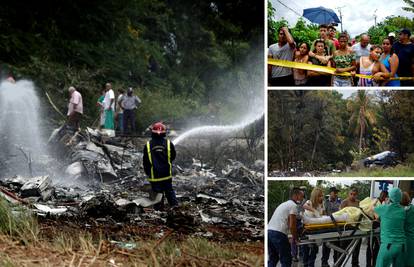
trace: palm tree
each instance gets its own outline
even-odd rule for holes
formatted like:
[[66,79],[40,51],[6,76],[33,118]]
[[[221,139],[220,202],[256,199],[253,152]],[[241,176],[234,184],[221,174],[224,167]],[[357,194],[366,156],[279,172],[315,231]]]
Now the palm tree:
[[410,0],[402,0],[409,6],[407,7],[402,7],[403,10],[410,12],[414,12],[414,1]]
[[376,121],[376,117],[373,104],[372,97],[366,90],[358,90],[356,94],[353,95],[352,99],[348,101],[347,106],[348,111],[352,114],[349,120],[349,126],[352,131],[358,136],[359,134],[359,152],[361,153],[362,149],[365,144],[365,136],[367,128],[371,125],[374,125]]

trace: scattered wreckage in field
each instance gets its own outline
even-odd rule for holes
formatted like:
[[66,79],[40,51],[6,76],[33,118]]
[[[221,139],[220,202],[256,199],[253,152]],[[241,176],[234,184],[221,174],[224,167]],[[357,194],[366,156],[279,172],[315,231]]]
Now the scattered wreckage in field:
[[363,165],[366,167],[378,166],[386,168],[387,167],[393,167],[397,165],[399,163],[397,159],[397,153],[389,151],[385,151],[383,152],[382,152],[366,158],[363,161]]
[[150,195],[150,188],[142,168],[142,148],[145,140],[132,141],[124,138],[102,136],[100,132],[89,128],[85,131],[73,133],[62,128],[53,133],[49,140],[49,144],[57,155],[64,159],[61,180],[47,175],[28,178],[19,176],[5,178],[1,180],[0,194],[15,205],[25,205],[39,217],[57,217],[61,220],[70,220],[74,222],[87,224],[91,220],[99,224],[165,225],[173,229],[184,229],[198,235],[214,239],[212,228],[231,229],[231,233],[237,233],[235,237],[239,241],[263,239],[264,211],[263,161],[258,161],[250,168],[237,161],[228,160],[225,169],[217,171],[200,166],[196,160],[184,168],[178,166],[173,181],[180,207],[176,209],[167,209],[159,211],[152,209],[153,205],[162,201],[162,194]]

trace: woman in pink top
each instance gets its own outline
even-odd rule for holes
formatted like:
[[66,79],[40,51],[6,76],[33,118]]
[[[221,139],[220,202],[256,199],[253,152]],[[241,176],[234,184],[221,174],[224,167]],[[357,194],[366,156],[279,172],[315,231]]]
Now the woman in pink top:
[[358,86],[365,87],[379,86],[378,82],[382,80],[389,79],[390,75],[388,71],[384,65],[379,60],[382,53],[382,48],[376,45],[372,45],[370,51],[370,56],[362,56],[357,64],[357,69],[359,69],[359,74],[374,76],[371,78],[359,78]]
[[[299,49],[295,51],[294,58],[294,62],[303,63],[307,63],[309,59],[308,53],[309,51],[309,47],[307,43],[302,43],[299,47]],[[300,69],[293,69],[294,81],[296,86],[305,85],[307,81],[307,75],[306,70]]]

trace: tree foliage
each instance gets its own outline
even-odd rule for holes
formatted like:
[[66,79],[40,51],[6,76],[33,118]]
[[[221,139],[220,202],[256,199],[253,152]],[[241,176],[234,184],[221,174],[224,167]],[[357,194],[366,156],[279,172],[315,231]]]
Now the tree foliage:
[[404,160],[414,152],[414,92],[409,90],[379,91],[374,93],[370,91],[358,91],[351,95],[348,99],[344,99],[337,91],[309,91],[281,90],[279,91],[270,91],[268,95],[268,154],[269,170],[276,170],[287,171],[293,169],[299,171],[330,170],[334,168],[343,169],[353,162],[374,154],[389,150],[397,152],[400,158]]
[[414,1],[410,0],[402,0],[409,6],[407,7],[403,7],[403,10],[411,12],[414,12]]
[[[133,87],[144,100],[139,121],[141,129],[159,117],[167,121],[176,121],[187,116],[202,116],[208,111],[207,107],[213,103],[224,103],[234,107],[233,103],[227,103],[228,99],[223,99],[223,91],[227,91],[231,96],[240,87],[220,83],[223,79],[227,80],[236,77],[253,77],[254,82],[263,80],[243,64],[248,60],[255,63],[263,61],[262,53],[263,33],[263,5],[248,1],[224,0],[197,2],[185,0],[157,1],[141,0],[113,1],[106,0],[76,1],[30,1],[18,0],[5,3],[0,11],[2,22],[0,26],[0,57],[3,74],[12,71],[18,78],[28,77],[34,80],[39,87],[50,92],[57,103],[63,109],[66,105],[66,89],[70,84],[81,88],[82,92],[90,101],[91,106],[86,107],[86,113],[91,119],[96,115],[94,105],[102,84],[109,81],[113,82],[115,89]],[[225,117],[229,114],[219,114]]]
[[388,16],[384,21],[379,23],[375,26],[370,27],[368,31],[369,36],[370,35],[371,39],[371,43],[378,44],[382,44],[383,39],[388,36],[388,34],[392,32],[396,32],[402,29],[403,28],[407,28],[411,30],[412,32],[414,29],[414,19],[410,19],[406,17],[400,16]]
[[292,165],[302,161],[304,170],[324,168],[341,168],[345,164],[350,164],[352,160],[351,156],[348,151],[351,145],[348,130],[348,124],[346,110],[346,101],[342,99],[340,94],[335,91],[271,91],[268,98],[269,104],[269,108],[268,112],[269,116],[268,130],[269,136],[268,141],[270,169],[278,169],[289,170]]

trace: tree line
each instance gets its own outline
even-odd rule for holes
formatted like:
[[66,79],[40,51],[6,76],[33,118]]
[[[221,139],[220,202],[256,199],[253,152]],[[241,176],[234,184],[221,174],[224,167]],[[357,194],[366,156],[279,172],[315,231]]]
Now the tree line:
[[142,129],[155,120],[178,122],[189,116],[204,118],[208,113],[229,119],[236,114],[235,110],[247,101],[239,95],[252,90],[252,81],[263,83],[262,68],[246,68],[247,64],[262,66],[264,15],[264,5],[255,1],[206,1],[168,0],[86,1],[37,1],[18,0],[5,3],[0,11],[0,60],[3,76],[12,74],[18,78],[32,78],[38,87],[50,93],[60,109],[66,109],[67,87],[72,85],[80,89],[83,95],[87,122],[92,122],[98,114],[95,104],[100,90],[105,82],[112,82],[115,89],[133,87],[143,101],[137,125]]
[[403,161],[412,161],[414,150],[414,92],[408,90],[380,91],[372,91],[360,90],[353,92],[351,96],[345,99],[340,92],[333,90],[316,91],[290,90],[269,91],[268,98],[268,148],[269,170],[288,170],[299,166],[303,170],[321,170],[344,169],[355,161],[386,150],[390,150],[398,153],[398,157]]

